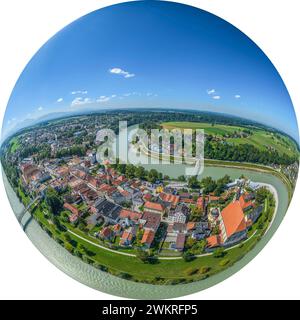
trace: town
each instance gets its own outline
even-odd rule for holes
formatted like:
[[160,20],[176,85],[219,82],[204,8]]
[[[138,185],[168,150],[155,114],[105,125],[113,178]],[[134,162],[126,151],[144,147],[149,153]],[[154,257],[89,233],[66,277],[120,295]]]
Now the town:
[[[32,158],[25,158],[20,164],[20,170],[22,174],[22,181],[27,190],[33,195],[47,198],[47,190],[51,189],[63,197],[63,214],[67,214],[69,222],[76,226],[84,225],[89,231],[91,236],[101,239],[106,246],[135,247],[149,249],[156,243],[157,252],[161,253],[173,251],[182,252],[188,247],[201,247],[200,253],[218,247],[227,247],[235,244],[247,238],[247,231],[257,220],[263,208],[255,199],[259,185],[245,179],[237,179],[231,183],[229,177],[224,177],[224,183],[220,185],[218,191],[223,191],[217,197],[214,192],[203,193],[189,188],[189,182],[168,181],[160,180],[156,172],[157,178],[152,182],[142,179],[130,178],[120,172],[108,163],[102,167],[97,164],[95,151],[88,150],[83,157],[73,156],[60,159],[44,160],[38,164],[34,164]],[[205,178],[209,183],[213,184],[210,178]]]
[[[255,180],[251,180],[240,171],[240,175],[232,178],[223,171],[223,175],[197,177],[181,175],[169,176],[157,168],[123,163],[118,159],[115,163],[107,161],[98,162],[98,145],[95,140],[96,132],[103,127],[118,131],[118,121],[127,120],[130,126],[141,120],[142,113],[132,113],[112,112],[63,118],[39,124],[31,128],[27,128],[10,138],[2,147],[2,165],[6,175],[18,198],[25,208],[47,234],[73,255],[103,271],[131,280],[157,284],[174,283],[199,280],[227,268],[251,250],[272,224],[278,201],[275,191],[267,185]],[[149,119],[139,125],[146,130],[155,125]],[[25,230],[27,225],[21,218],[20,222]],[[206,134],[205,141],[209,140],[210,136]],[[172,271],[170,275],[170,265],[172,261]]]

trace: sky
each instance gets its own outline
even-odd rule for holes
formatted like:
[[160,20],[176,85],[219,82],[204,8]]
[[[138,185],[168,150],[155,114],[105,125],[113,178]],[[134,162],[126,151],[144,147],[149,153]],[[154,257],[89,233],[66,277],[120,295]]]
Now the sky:
[[53,112],[123,108],[170,108],[204,110],[226,113],[258,121],[286,132],[298,141],[298,130],[294,110],[288,93],[277,71],[265,55],[250,39],[224,20],[199,9],[175,3],[160,1],[136,1],[108,7],[91,13],[77,20],[59,32],[44,45],[31,60],[22,73],[13,91],[7,107],[3,124],[3,134],[10,131],[26,119],[34,119]]

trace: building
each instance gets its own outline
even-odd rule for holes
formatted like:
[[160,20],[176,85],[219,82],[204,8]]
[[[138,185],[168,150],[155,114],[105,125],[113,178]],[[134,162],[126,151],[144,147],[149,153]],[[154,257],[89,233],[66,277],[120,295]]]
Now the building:
[[181,204],[177,206],[175,210],[171,210],[168,215],[168,221],[171,223],[185,223],[187,219],[188,213],[189,215],[189,210],[187,206],[183,204]]
[[142,214],[138,212],[132,211],[127,209],[123,209],[120,211],[119,218],[120,219],[128,219],[137,224],[142,217]]
[[211,236],[206,239],[207,241],[207,247],[213,249],[211,248],[215,248],[219,246],[220,246],[220,241],[221,243],[220,236],[218,235],[213,235]]
[[104,217],[105,221],[109,222],[113,224],[117,223],[119,219],[119,214],[122,209],[122,207],[111,202],[104,198],[100,198],[95,201],[95,202],[93,210],[97,213],[99,213]]
[[247,227],[244,213],[241,206],[240,202],[236,200],[236,201],[232,202],[226,207],[222,210],[219,219],[220,224],[219,225],[220,230],[221,242],[225,245],[230,245],[238,242],[247,237]]
[[152,244],[155,237],[155,233],[154,231],[150,229],[146,229],[143,235],[141,242],[144,246],[144,247],[149,249],[151,247],[151,243]]
[[110,241],[114,239],[114,233],[110,227],[105,227],[100,231],[99,236],[101,239]]
[[165,208],[163,204],[147,201],[146,201],[144,205],[144,210],[148,212],[157,213],[161,215],[163,215],[165,211]]
[[123,232],[121,237],[120,240],[119,244],[122,246],[129,246],[131,245],[134,238],[134,236],[132,232],[131,233],[131,228],[127,230],[126,230]]
[[169,205],[173,208],[177,208],[176,207],[179,202],[180,198],[179,196],[167,193],[161,192],[159,195],[159,197],[163,203],[167,203]]
[[180,233],[177,236],[176,240],[176,244],[175,249],[178,251],[183,251],[185,243],[186,236],[184,235],[186,234]]
[[250,199],[252,198],[252,196],[248,194],[244,194],[239,197],[239,200],[241,207],[244,212],[252,208],[253,208],[254,204],[253,203]]
[[140,220],[140,223],[143,224],[145,230],[149,229],[154,231],[155,233],[159,227],[161,220],[161,215],[156,213],[149,212],[145,212]]

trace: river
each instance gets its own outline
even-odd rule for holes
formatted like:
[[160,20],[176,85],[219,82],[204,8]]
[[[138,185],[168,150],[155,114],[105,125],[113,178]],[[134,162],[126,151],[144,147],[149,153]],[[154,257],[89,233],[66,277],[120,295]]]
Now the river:
[[[182,296],[203,290],[216,284],[224,280],[238,271],[257,255],[267,243],[279,226],[285,215],[288,205],[288,193],[286,187],[280,179],[270,174],[232,168],[206,167],[203,172],[202,176],[211,176],[215,178],[221,177],[228,173],[232,179],[237,178],[243,174],[255,181],[270,184],[277,190],[279,201],[277,213],[268,233],[263,237],[252,251],[231,267],[220,273],[201,281],[187,284],[172,285],[158,285],[142,284],[122,279],[101,271],[85,263],[78,258],[73,256],[45,233],[34,219],[29,220],[26,230],[26,234],[37,248],[51,263],[71,277],[92,288],[114,295],[128,298],[145,299],[153,299],[172,298]],[[22,205],[8,182],[4,172],[2,171],[3,180],[10,203],[16,216],[18,216],[23,209]],[[178,175],[181,173],[173,166],[166,166],[164,173],[172,176],[172,173]],[[29,215],[25,215],[24,220],[29,219]]]

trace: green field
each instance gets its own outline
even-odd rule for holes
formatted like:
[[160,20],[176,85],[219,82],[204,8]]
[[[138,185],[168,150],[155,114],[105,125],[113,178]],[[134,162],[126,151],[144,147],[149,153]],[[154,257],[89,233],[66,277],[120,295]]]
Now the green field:
[[244,129],[248,129],[252,131],[252,135],[251,135],[246,138],[226,138],[226,141],[235,144],[251,144],[257,148],[261,150],[276,150],[280,154],[286,154],[292,156],[297,153],[297,149],[295,144],[292,140],[285,136],[279,133],[275,134],[259,128],[251,128],[236,126],[225,125],[205,123],[195,122],[166,122],[161,124],[165,129],[172,129],[176,128],[185,129],[204,129],[205,133],[220,137],[225,135],[234,133],[235,131],[238,132]]
[[10,144],[12,154],[13,153],[18,150],[18,149],[20,146],[19,138],[18,137],[14,137],[11,141]]

